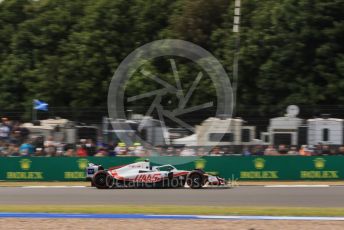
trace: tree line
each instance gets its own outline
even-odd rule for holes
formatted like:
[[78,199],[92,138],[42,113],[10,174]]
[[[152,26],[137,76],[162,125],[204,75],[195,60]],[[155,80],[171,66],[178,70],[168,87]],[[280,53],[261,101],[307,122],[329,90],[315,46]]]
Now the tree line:
[[[235,48],[235,37],[232,31],[234,7],[234,1],[230,0],[131,0],[19,0],[3,0],[0,5],[0,111],[15,110],[24,110],[27,117],[31,109],[32,100],[36,98],[48,102],[50,106],[69,109],[86,108],[103,108],[107,106],[108,87],[114,72],[122,60],[131,52],[139,46],[158,39],[171,38],[183,39],[199,45],[214,54],[220,61],[231,77]],[[340,0],[243,0],[240,33],[238,102],[236,114],[267,116],[282,110],[289,104],[308,105],[339,105],[344,103],[344,1]],[[151,88],[141,80],[135,78],[129,84],[129,94],[137,94]],[[200,85],[205,97],[193,98],[190,103],[197,105],[213,93],[206,82]],[[169,79],[165,64],[153,63],[151,68],[161,72]],[[186,67],[179,70],[188,86],[192,70]],[[249,109],[254,105],[254,111]]]

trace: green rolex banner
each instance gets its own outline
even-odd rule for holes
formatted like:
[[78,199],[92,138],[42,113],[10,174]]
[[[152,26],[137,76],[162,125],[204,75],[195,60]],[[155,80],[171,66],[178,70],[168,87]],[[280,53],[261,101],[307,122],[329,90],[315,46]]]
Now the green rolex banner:
[[[202,169],[209,173],[223,177],[227,179],[246,180],[340,180],[344,179],[344,156],[338,156],[309,157],[295,156],[272,156],[250,157],[234,156],[212,157],[167,157],[150,158],[152,162],[158,162],[171,163],[179,169],[191,170],[197,168]],[[128,164],[143,160],[142,158],[134,157],[93,157],[83,158],[53,157],[49,158],[45,157],[32,157],[28,158],[14,157],[0,157],[0,180],[7,181],[83,181],[85,178],[85,169],[89,162],[103,165],[105,168],[115,166]],[[179,162],[177,166],[173,162]]]

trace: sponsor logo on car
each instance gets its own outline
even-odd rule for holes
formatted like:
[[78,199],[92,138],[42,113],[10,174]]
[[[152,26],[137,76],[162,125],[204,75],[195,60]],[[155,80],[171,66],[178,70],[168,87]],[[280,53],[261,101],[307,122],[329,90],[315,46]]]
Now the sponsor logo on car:
[[141,174],[136,176],[134,180],[134,181],[139,182],[157,182],[161,180],[162,178],[161,174],[159,173],[155,173],[157,174]]

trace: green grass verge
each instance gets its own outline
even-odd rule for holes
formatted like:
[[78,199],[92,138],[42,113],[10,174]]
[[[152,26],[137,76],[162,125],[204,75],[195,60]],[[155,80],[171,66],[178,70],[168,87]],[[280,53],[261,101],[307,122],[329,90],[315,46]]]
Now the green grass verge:
[[187,206],[165,205],[148,205],[150,206],[142,205],[0,205],[0,212],[38,212],[61,213],[119,213],[126,214],[124,213],[151,214],[183,214],[206,215],[258,215],[289,216],[344,216],[344,208],[313,208],[291,207],[239,207],[207,206]]

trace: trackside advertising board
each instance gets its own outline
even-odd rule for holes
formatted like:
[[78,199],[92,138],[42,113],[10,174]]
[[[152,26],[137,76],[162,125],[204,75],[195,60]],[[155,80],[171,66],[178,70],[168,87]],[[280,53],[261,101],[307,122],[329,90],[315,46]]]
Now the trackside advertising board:
[[[154,166],[158,164],[153,162],[162,162],[159,164],[166,164],[170,162],[179,169],[191,170],[196,168],[200,168],[211,174],[218,175],[227,179],[238,180],[332,180],[340,180],[344,179],[344,156],[325,156],[313,157],[291,156],[270,156],[252,157],[234,156],[212,157],[153,157],[149,158]],[[85,169],[89,162],[103,165],[105,168],[133,163],[145,159],[136,157],[90,157],[86,158],[54,157],[49,158],[45,157],[0,157],[0,180],[5,181],[83,181],[85,178]]]

